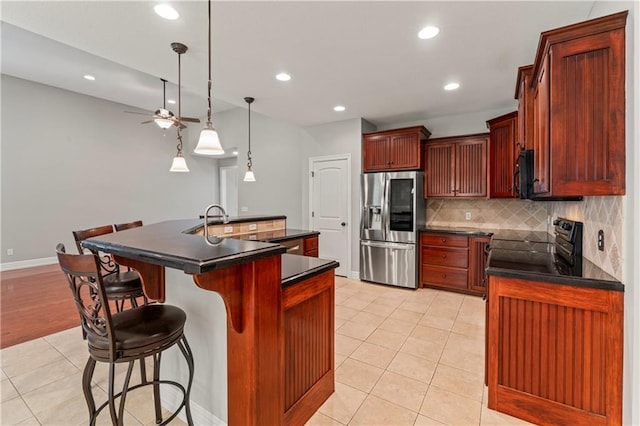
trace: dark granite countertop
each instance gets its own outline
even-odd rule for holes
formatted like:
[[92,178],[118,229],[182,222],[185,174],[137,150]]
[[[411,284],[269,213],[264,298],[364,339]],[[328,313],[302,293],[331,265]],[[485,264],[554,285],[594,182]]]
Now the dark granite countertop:
[[219,246],[209,246],[202,236],[190,234],[189,230],[202,224],[201,220],[195,219],[166,221],[88,239],[83,242],[83,246],[94,249],[149,263],[182,270],[189,274],[200,274],[219,268],[243,263],[261,258],[286,253],[286,248],[278,244],[242,240],[231,238],[220,239]]
[[556,257],[553,247],[554,237],[546,232],[540,231],[497,229],[488,229],[456,227],[445,227],[438,226],[419,228],[420,232],[446,233],[456,235],[479,236],[491,236],[490,248],[486,271],[488,275],[511,277],[528,280],[618,291],[624,291],[624,286],[620,281],[608,274],[592,262],[583,257],[582,264],[582,271],[571,271]]
[[228,238],[235,238],[243,240],[269,242],[276,243],[300,238],[304,238],[318,235],[321,234],[317,231],[303,230],[291,228],[286,228],[286,229],[270,231],[265,231],[248,234],[238,235],[230,237]]
[[[248,215],[246,216],[237,216],[228,218],[228,223],[237,223],[257,221],[270,220],[286,219],[286,215]],[[208,224],[223,224],[222,219],[210,218],[209,217]],[[202,221],[204,218],[204,214],[199,216],[200,221],[200,225],[202,225]],[[219,213],[220,211],[214,210],[215,213]],[[214,214],[210,216],[215,216]]]
[[281,258],[282,260],[282,289],[298,283],[318,274],[337,268],[340,264],[333,260],[328,260],[305,256],[290,254],[283,254]]

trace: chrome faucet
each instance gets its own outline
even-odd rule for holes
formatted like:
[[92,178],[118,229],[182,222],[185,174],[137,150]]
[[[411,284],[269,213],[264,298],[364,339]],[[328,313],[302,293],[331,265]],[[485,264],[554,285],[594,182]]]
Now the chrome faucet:
[[[216,204],[211,204],[206,208],[204,216],[204,234],[205,240],[208,245],[215,246],[219,245],[223,238],[216,237],[217,241],[213,242],[209,239],[208,222],[208,217],[221,217],[224,224],[229,223],[229,217],[226,212],[224,208],[220,205]],[[216,208],[220,210],[221,214],[220,216],[209,216],[209,212],[212,208]]]

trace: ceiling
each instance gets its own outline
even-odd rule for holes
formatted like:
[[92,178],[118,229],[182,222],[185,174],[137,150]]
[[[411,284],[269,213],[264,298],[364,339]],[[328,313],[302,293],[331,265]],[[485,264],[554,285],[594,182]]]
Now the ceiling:
[[[517,67],[532,63],[541,31],[586,20],[594,1],[493,2],[425,1],[402,2],[360,1],[256,1],[216,1],[212,7],[212,60],[214,113],[238,106],[246,107],[243,98],[250,95],[256,99],[251,110],[304,126],[362,117],[380,126],[470,112],[516,107],[513,97]],[[2,26],[2,73],[152,111],[163,105],[161,76],[169,81],[166,97],[176,99],[177,57],[169,45],[177,40],[190,48],[182,57],[182,114],[201,118],[206,115],[207,63],[207,1],[169,1],[182,16],[176,21],[166,21],[153,12],[154,1],[5,1],[0,2]],[[435,39],[421,41],[416,34],[425,25],[437,25],[441,31]],[[457,91],[445,92],[442,87],[453,79],[461,84]],[[284,70],[293,76],[286,84],[273,77]],[[338,103],[347,107],[345,112],[332,111]],[[83,80],[83,74],[94,74],[97,81]],[[177,113],[176,105],[169,108]]]

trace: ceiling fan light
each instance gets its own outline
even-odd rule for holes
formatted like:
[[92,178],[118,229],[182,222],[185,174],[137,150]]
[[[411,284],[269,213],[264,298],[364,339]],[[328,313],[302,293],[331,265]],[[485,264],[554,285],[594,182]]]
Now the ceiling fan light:
[[201,131],[197,146],[193,152],[200,155],[210,155],[215,156],[224,154],[224,150],[221,145],[217,131],[211,126],[211,123],[207,123],[204,129]]
[[159,127],[163,129],[167,129],[171,127],[173,125],[173,121],[167,118],[158,118],[154,119],[154,121]]
[[255,176],[252,170],[250,169],[248,169],[245,174],[243,181],[248,182],[254,182],[256,181]]
[[178,152],[174,158],[170,169],[170,172],[188,172],[190,171],[188,167],[187,166],[185,158],[182,156],[181,152]]

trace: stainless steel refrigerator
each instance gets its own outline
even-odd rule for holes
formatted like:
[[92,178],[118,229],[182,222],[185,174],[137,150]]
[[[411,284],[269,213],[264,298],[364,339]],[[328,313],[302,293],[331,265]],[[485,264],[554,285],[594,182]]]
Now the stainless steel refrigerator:
[[418,228],[424,227],[426,218],[425,200],[423,191],[424,177],[423,172],[384,172],[380,173],[365,173],[361,177],[360,264],[360,280],[411,288],[418,288]]

